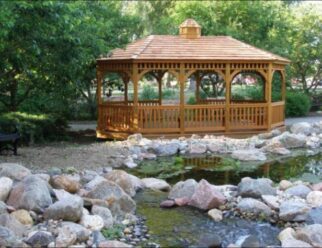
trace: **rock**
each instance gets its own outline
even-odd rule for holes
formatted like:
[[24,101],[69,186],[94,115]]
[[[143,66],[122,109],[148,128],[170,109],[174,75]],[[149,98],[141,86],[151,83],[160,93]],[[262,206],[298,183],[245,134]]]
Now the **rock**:
[[229,148],[227,143],[223,140],[216,140],[216,142],[210,143],[207,145],[208,150],[213,153],[226,153],[230,152],[230,148]]
[[100,216],[96,215],[83,215],[81,219],[80,224],[84,226],[86,228],[92,231],[100,231],[104,226],[104,221]]
[[257,179],[247,178],[243,178],[241,182],[238,185],[238,192],[240,196],[245,197],[261,198],[262,195],[276,195],[276,189],[271,186],[272,182],[271,181],[264,178]]
[[134,176],[129,174],[126,172],[122,170],[113,170],[104,176],[107,180],[111,181],[119,185],[126,193],[132,197],[136,194],[136,191],[141,189],[144,188],[144,185],[142,181],[138,178]]
[[[76,195],[72,195],[66,192],[65,191],[66,196],[61,197],[58,201],[48,207],[44,212],[44,218],[48,220],[49,219],[59,220],[61,219],[67,221],[72,221],[76,222],[80,220],[82,215],[83,205],[83,199],[80,197]],[[65,190],[61,190],[59,191],[63,191]]]
[[190,200],[189,198],[185,197],[181,198],[178,198],[174,199],[175,204],[178,206],[184,206],[189,204]]
[[285,229],[280,232],[278,236],[278,238],[282,243],[284,240],[291,239],[295,239],[295,232],[293,228],[288,227],[288,228]]
[[271,208],[275,210],[279,209],[280,203],[279,205],[278,198],[276,196],[268,195],[262,195],[262,199],[266,205],[267,205]]
[[22,237],[25,233],[27,230],[26,226],[25,226],[22,224],[16,219],[8,214],[4,214],[0,215],[0,226],[5,227],[9,229],[17,236]]
[[305,146],[306,144],[306,136],[302,134],[292,134],[288,132],[284,132],[283,134],[277,137],[281,143],[285,148],[300,148]]
[[42,231],[36,231],[31,234],[26,241],[26,243],[33,247],[46,247],[52,242],[54,242],[54,238],[50,232]]
[[20,241],[18,237],[16,237],[14,233],[9,229],[5,227],[1,226],[0,227],[0,247],[23,247],[23,243]]
[[246,235],[248,236],[243,236],[239,238],[236,242],[236,246],[237,245],[243,248],[260,247],[261,247],[260,243],[256,236],[252,235]]
[[12,216],[16,219],[22,224],[24,225],[31,226],[33,225],[33,220],[31,216],[28,211],[27,211],[23,209],[15,211],[10,214]]
[[171,187],[165,180],[154,178],[144,178],[140,180],[144,183],[145,187],[153,190],[168,191],[172,188]]
[[280,242],[282,243],[281,246],[287,248],[307,248],[312,247],[311,245],[307,243],[300,240],[294,239],[287,239]]
[[56,239],[56,247],[67,247],[74,244],[75,243],[77,239],[77,235],[66,227],[63,227],[58,229],[58,235]]
[[132,157],[130,157],[126,158],[123,162],[123,165],[127,167],[128,168],[133,168],[137,167],[137,164],[134,162]]
[[216,222],[220,222],[223,218],[223,216],[222,211],[221,211],[217,209],[212,209],[208,211],[208,215]]
[[309,135],[311,134],[313,129],[310,123],[306,122],[298,122],[300,123],[296,123],[292,125],[290,129],[292,133],[296,134],[300,134]]
[[164,143],[158,144],[154,147],[155,153],[159,156],[169,156],[177,154],[180,149],[180,144],[175,142],[170,142],[172,143],[168,143],[162,144]]
[[313,185],[312,186],[313,191],[322,191],[322,181],[321,183],[317,183]]
[[130,248],[133,247],[125,243],[118,241],[114,240],[110,240],[108,241],[103,241],[99,243],[98,247],[101,248]]
[[33,175],[36,176],[43,180],[47,183],[49,183],[50,179],[50,175],[43,173],[38,173]]
[[52,201],[48,187],[46,183],[38,177],[31,175],[25,177],[22,181],[15,185],[11,191],[8,199],[7,204],[12,206],[17,209],[21,209],[32,210],[38,213],[44,211],[42,210],[52,204]]
[[142,134],[138,133],[130,135],[129,135],[127,139],[127,141],[131,143],[132,144],[139,143],[142,139],[142,137],[143,139]]
[[75,234],[78,242],[83,242],[88,240],[90,236],[91,232],[87,229],[81,225],[71,222],[62,222],[61,224],[62,228],[66,228],[67,229],[71,232]]
[[267,159],[265,154],[261,151],[257,149],[249,149],[247,150],[239,150],[233,151],[231,155],[233,157],[231,158],[237,159],[243,161],[264,161]]
[[198,183],[193,179],[189,179],[185,181],[180,181],[173,186],[169,194],[168,198],[171,199],[182,198],[186,197],[186,198],[190,199],[194,193],[198,185]]
[[80,189],[80,185],[77,181],[72,179],[69,175],[56,175],[51,178],[50,183],[51,184],[53,188],[59,189],[63,189],[68,192],[71,193],[75,193]]
[[190,200],[189,205],[192,206],[196,207],[200,209],[206,210],[219,207],[220,206],[226,203],[226,199],[222,193],[217,190],[216,189],[213,185],[209,184],[206,180],[202,179],[199,183],[195,191]]
[[157,158],[157,156],[155,154],[151,153],[141,153],[141,157],[142,159],[153,160]]
[[93,180],[96,177],[100,175],[95,171],[91,170],[85,170],[81,172],[80,177],[81,175],[80,181],[82,184],[86,184]]
[[161,208],[170,208],[175,206],[175,201],[173,200],[165,200],[161,202],[160,205]]
[[307,204],[306,204],[302,202],[298,202],[290,200],[286,201],[283,201],[280,206],[279,218],[282,220],[287,221],[304,221],[307,217],[307,215],[310,209]]
[[94,205],[91,211],[93,215],[97,215],[101,217],[103,219],[104,223],[104,227],[107,228],[111,228],[113,225],[113,217],[111,211],[107,208],[96,205]]
[[316,149],[320,147],[321,143],[320,138],[316,136],[311,136],[307,138],[306,142],[306,146],[311,149]]
[[296,238],[300,240],[308,243],[314,247],[322,247],[322,225],[320,224],[315,224],[311,225],[305,226],[296,231]]
[[322,192],[320,191],[311,191],[307,196],[306,201],[307,199],[307,204],[308,202],[311,206],[315,207],[319,207],[322,206]]
[[319,206],[321,207],[311,209],[308,214],[307,216],[306,223],[311,224],[322,224],[322,206]]
[[241,212],[248,213],[252,213],[257,215],[261,214],[266,217],[269,217],[272,213],[271,209],[266,205],[260,201],[257,200],[252,198],[243,198],[237,205],[237,209]]
[[7,209],[7,205],[2,201],[0,201],[0,215],[8,212]]
[[312,190],[308,187],[302,184],[298,185],[296,185],[289,188],[285,191],[285,193],[295,196],[301,197],[301,198],[305,199],[307,196],[311,191]]
[[206,153],[207,149],[207,145],[206,145],[202,143],[192,143],[189,145],[188,152],[191,154],[201,154]]
[[0,201],[6,201],[7,198],[9,194],[13,184],[13,182],[10,178],[6,177],[1,177],[0,180]]
[[84,185],[84,189],[88,191],[90,191],[94,189],[101,183],[106,181],[106,179],[104,177],[100,176],[96,176],[95,178],[86,184]]
[[199,240],[197,248],[198,247],[203,247],[214,248],[218,248],[222,247],[221,245],[222,241],[220,236],[216,234],[207,234],[203,236]]
[[293,185],[290,181],[286,180],[281,180],[279,184],[279,185],[280,190],[283,190],[284,191],[289,188],[293,186]]
[[32,174],[31,173],[30,170],[19,164],[11,163],[1,163],[0,166],[0,177],[7,177],[13,180],[17,180],[19,181],[23,179],[25,177]]
[[134,213],[136,206],[135,202],[133,201],[129,195],[124,192],[122,188],[113,182],[105,180],[98,184],[95,188],[88,192],[87,197],[93,199],[98,199],[103,200],[108,203],[108,207],[112,213],[114,217],[115,218],[124,216],[127,213]]

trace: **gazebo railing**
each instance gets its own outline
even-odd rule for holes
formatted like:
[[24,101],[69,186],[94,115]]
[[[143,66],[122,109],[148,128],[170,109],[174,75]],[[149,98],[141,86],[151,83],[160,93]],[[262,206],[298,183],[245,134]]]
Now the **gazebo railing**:
[[272,126],[275,127],[280,126],[284,124],[285,115],[284,113],[285,109],[285,105],[284,101],[280,101],[278,102],[274,102],[271,104],[272,108]]

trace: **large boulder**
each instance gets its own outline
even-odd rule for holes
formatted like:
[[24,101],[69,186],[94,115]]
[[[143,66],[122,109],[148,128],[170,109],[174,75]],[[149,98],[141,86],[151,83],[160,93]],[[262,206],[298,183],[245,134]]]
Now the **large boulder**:
[[154,178],[144,178],[140,180],[144,183],[144,184],[146,188],[154,190],[167,191],[168,191],[172,188],[171,187],[165,180]]
[[272,181],[266,178],[254,179],[247,177],[242,179],[242,180],[238,185],[238,193],[243,197],[261,198],[262,195],[276,195],[276,189],[272,187]]
[[258,149],[249,149],[245,150],[239,150],[233,151],[231,155],[232,157],[232,158],[243,161],[264,161],[267,159],[265,154],[261,151]]
[[182,198],[186,198],[190,199],[194,193],[198,185],[198,183],[193,179],[189,179],[185,181],[180,181],[174,185],[169,193],[169,194],[168,198],[171,199]]
[[[44,218],[48,220],[49,219],[61,220],[60,219],[67,221],[72,221],[76,222],[80,220],[82,215],[83,205],[83,199],[80,197],[76,195],[69,194],[68,192],[64,192],[65,195],[62,197],[56,202],[48,207],[44,212]],[[63,190],[58,190],[61,191],[65,191]]]
[[73,233],[76,234],[77,241],[80,242],[84,242],[88,240],[90,236],[91,232],[86,228],[83,226],[82,225],[71,222],[67,222],[63,221],[61,224],[62,228],[66,228],[67,229]]
[[307,215],[306,223],[311,224],[322,224],[322,206],[321,206],[317,208],[312,208]]
[[295,196],[301,197],[301,198],[305,199],[307,196],[312,190],[308,187],[302,184],[298,184],[300,185],[296,185],[289,188],[285,191],[285,193]]
[[62,189],[70,193],[75,193],[80,189],[80,185],[79,182],[70,176],[68,175],[56,175],[51,178],[50,183],[54,189],[55,188],[58,189]]
[[97,215],[99,216],[103,219],[104,223],[104,227],[107,228],[111,228],[113,225],[113,217],[111,212],[108,208],[96,205],[94,205],[91,210],[91,211],[93,215]]
[[311,124],[307,122],[298,122],[300,123],[296,123],[292,125],[290,129],[292,133],[296,134],[300,134],[309,135],[311,134],[313,129]]
[[302,134],[292,134],[288,132],[286,132],[281,135],[277,137],[278,139],[285,148],[300,148],[305,146],[306,144],[306,136]]
[[5,227],[11,230],[16,236],[21,237],[26,233],[27,229],[27,227],[22,224],[16,219],[12,216],[8,214],[4,214],[0,215],[0,226]]
[[180,149],[180,145],[179,142],[161,143],[161,142],[159,143],[154,145],[153,148],[155,152],[158,156],[169,156],[177,154]]
[[100,231],[104,226],[104,220],[98,215],[90,215],[84,214],[81,219],[80,222],[80,224],[84,226],[86,228],[92,231]]
[[7,198],[9,194],[13,184],[13,182],[10,178],[6,177],[1,177],[0,180],[0,201],[6,201]]
[[98,184],[91,190],[86,194],[86,197],[93,199],[98,199],[102,200],[108,204],[108,207],[112,213],[114,217],[121,217],[125,215],[127,213],[134,213],[136,206],[135,202],[133,201],[129,195],[125,193],[123,189],[120,186],[113,182],[105,180]]
[[191,143],[188,147],[188,153],[193,154],[201,154],[206,153],[207,149],[207,145],[199,142],[197,143]]
[[280,206],[279,218],[282,220],[287,221],[305,221],[307,217],[307,215],[310,210],[310,208],[306,203],[289,200],[287,201],[283,201]]
[[47,207],[52,204],[52,201],[47,183],[38,177],[31,175],[25,177],[22,181],[15,185],[11,191],[8,199],[7,204],[12,206],[17,209],[21,209],[32,210],[36,212],[42,212]]
[[243,198],[237,205],[237,209],[242,213],[252,213],[256,215],[262,214],[266,217],[270,216],[272,213],[271,209],[265,204],[260,201],[257,200],[252,198]]
[[30,170],[19,164],[11,163],[1,163],[0,166],[0,177],[8,177],[14,180],[18,180],[19,181],[23,179],[25,177],[32,174],[31,173]]
[[56,245],[56,247],[68,247],[72,245],[76,242],[77,238],[77,235],[66,227],[62,227],[58,229],[58,235],[55,241]]
[[271,195],[262,195],[262,198],[263,202],[271,208],[275,210],[279,209],[280,204],[279,201],[278,197]]
[[217,208],[222,205],[225,204],[226,200],[225,196],[219,191],[216,189],[214,185],[209,184],[206,180],[202,179],[199,183],[195,191],[190,200],[189,205],[196,207],[200,209],[206,210],[214,208]]
[[318,207],[322,206],[322,191],[312,191],[307,195],[306,199],[308,204],[309,202],[309,204],[314,207]]
[[113,170],[105,175],[104,177],[108,180],[114,182],[120,186],[126,193],[132,197],[135,195],[137,190],[144,188],[144,184],[143,183],[139,178],[129,174],[126,172],[122,170]]
[[311,225],[305,226],[296,231],[296,238],[310,244],[314,247],[322,247],[322,225],[320,224],[315,224]]

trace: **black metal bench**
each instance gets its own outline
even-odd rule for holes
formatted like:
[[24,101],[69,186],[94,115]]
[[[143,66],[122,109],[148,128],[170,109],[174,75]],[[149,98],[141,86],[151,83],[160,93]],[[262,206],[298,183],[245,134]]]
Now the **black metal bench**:
[[16,127],[14,127],[12,132],[3,131],[1,127],[0,130],[0,155],[3,150],[12,150],[15,156],[16,154],[17,156],[17,150],[18,142],[20,138],[20,134],[18,132]]

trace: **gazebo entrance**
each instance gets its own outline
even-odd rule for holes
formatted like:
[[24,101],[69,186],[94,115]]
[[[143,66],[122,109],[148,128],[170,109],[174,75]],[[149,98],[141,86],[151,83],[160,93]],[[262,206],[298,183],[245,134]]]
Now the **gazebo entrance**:
[[[261,50],[227,36],[200,36],[200,27],[194,20],[188,19],[180,27],[180,36],[151,36],[133,43],[124,50],[116,49],[106,58],[97,59],[98,105],[98,117],[97,136],[103,138],[124,138],[133,133],[139,133],[156,136],[169,135],[178,136],[195,133],[253,133],[267,131],[284,125],[285,85],[285,66],[289,61],[276,55]],[[106,97],[103,85],[105,74],[110,72],[118,73],[124,84],[124,96],[122,100],[116,101]],[[139,85],[140,81],[148,73],[157,83],[158,99],[141,100],[138,95],[142,89]],[[236,82],[252,84],[259,79],[263,82],[261,86],[262,92],[254,93],[256,97],[261,94],[261,99],[243,99],[237,97],[242,88],[233,89]],[[165,86],[162,81],[166,73],[170,73],[177,81],[178,95],[176,103],[162,100],[162,91]],[[210,74],[215,74],[215,80],[210,83],[214,87],[220,84],[222,88],[210,96],[200,96],[209,88]],[[280,76],[280,84],[275,92],[279,92],[279,98],[275,100],[272,95],[273,81],[275,74]],[[187,104],[187,86],[190,82],[194,84],[194,102]],[[129,90],[131,84],[134,96],[129,97]],[[250,74],[256,75],[250,78]]]

